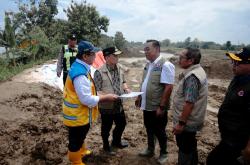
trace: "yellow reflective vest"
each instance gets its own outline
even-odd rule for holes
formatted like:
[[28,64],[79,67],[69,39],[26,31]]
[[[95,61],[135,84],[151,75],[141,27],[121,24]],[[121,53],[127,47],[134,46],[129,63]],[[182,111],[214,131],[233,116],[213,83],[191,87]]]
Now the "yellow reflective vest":
[[75,58],[75,57],[77,54],[77,46],[76,44],[76,48],[72,49],[72,50],[71,52],[68,46],[69,45],[64,45],[64,59],[66,64],[66,68],[64,69],[69,70],[70,69],[71,63],[70,58]]
[[95,87],[94,82],[90,75],[87,71],[87,68],[82,64],[76,61],[72,64],[72,65],[68,75],[66,81],[63,93],[63,121],[64,125],[72,127],[78,126],[82,126],[87,124],[90,123],[90,124],[97,119],[99,111],[98,110],[98,106],[97,106],[90,108],[86,105],[83,105],[80,101],[76,93],[75,89],[73,85],[73,79],[79,75],[83,75],[87,76],[91,83],[91,91],[92,95],[96,95],[96,91]]

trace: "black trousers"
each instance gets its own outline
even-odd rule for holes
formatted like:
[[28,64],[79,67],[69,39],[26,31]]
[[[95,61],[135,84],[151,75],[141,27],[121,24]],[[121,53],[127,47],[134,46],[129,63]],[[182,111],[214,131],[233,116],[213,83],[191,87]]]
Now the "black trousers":
[[68,72],[69,71],[63,71],[63,82],[64,86],[67,78]]
[[240,147],[232,144],[232,145],[229,144],[225,142],[221,141],[209,154],[207,158],[207,165],[223,165],[221,164],[230,165],[239,165],[241,164],[238,160],[241,154],[241,150],[245,147]]
[[197,145],[196,132],[192,132],[184,131],[180,134],[177,134],[176,136],[176,140],[178,148],[179,148],[178,159],[178,165],[197,165],[198,163],[198,158]]
[[74,127],[68,127],[68,138],[69,142],[68,147],[69,151],[74,152],[79,151],[82,146],[82,144],[83,144],[90,127],[90,126],[88,123],[87,125]]
[[148,143],[148,149],[154,151],[155,147],[155,136],[158,139],[161,151],[160,149],[160,153],[162,154],[166,154],[167,153],[166,148],[167,150],[167,135],[165,130],[167,125],[168,119],[167,111],[166,110],[163,117],[157,117],[156,115],[156,111],[148,111],[144,110],[143,112],[144,120],[144,124],[146,128]]
[[113,139],[112,143],[115,144],[120,144],[121,140],[121,137],[126,125],[126,120],[124,111],[119,112],[121,113],[111,114],[101,114],[101,121],[102,119],[101,128],[101,134],[103,141],[104,145],[109,145],[109,143],[108,139],[110,135],[110,131],[112,127],[114,121],[115,125],[115,127],[113,131]]

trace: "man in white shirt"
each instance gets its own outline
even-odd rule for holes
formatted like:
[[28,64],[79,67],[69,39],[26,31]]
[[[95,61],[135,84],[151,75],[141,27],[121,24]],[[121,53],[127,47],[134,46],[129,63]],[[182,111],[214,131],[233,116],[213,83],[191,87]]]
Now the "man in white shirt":
[[135,103],[137,107],[143,110],[144,122],[146,128],[148,144],[148,148],[138,155],[146,157],[151,157],[154,155],[155,145],[155,136],[158,139],[160,147],[160,155],[158,161],[160,164],[167,162],[167,137],[165,129],[167,124],[168,118],[167,111],[170,105],[170,98],[173,87],[175,74],[175,69],[174,65],[160,56],[160,43],[156,40],[147,40],[144,50],[147,60],[149,60],[144,69],[143,77],[141,87],[141,92],[145,92],[137,98]]

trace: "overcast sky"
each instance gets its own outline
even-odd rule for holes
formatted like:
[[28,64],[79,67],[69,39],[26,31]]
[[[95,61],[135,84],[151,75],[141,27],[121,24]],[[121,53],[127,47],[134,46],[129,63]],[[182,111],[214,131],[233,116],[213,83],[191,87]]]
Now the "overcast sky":
[[[220,43],[224,43],[228,40],[235,44],[242,44],[240,43],[250,44],[250,9],[249,0],[171,0],[88,0],[87,2],[96,6],[101,15],[105,15],[109,18],[110,22],[107,35],[114,36],[116,31],[121,31],[126,39],[129,41],[141,41],[143,42],[148,39],[155,39],[162,40],[167,38],[173,41],[182,41],[189,36],[193,39],[196,38],[203,41],[214,41]],[[16,10],[14,4],[14,0],[0,0],[0,13],[1,21],[0,19],[1,26],[3,26],[4,10]],[[58,0],[59,4],[58,5],[59,13],[56,17],[66,19],[66,13],[63,13],[63,8],[67,8],[71,1],[69,0]],[[74,0],[77,2],[81,3],[81,0]]]

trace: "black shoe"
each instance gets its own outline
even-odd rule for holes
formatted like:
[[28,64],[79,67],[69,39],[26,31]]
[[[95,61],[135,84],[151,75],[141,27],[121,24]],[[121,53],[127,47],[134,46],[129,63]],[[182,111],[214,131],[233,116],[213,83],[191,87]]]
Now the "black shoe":
[[113,143],[112,141],[112,147],[117,148],[123,149],[124,148],[128,147],[128,142],[127,141],[123,141],[119,143]]
[[145,149],[145,150],[139,153],[138,155],[142,157],[153,157],[154,155],[154,151],[147,149]]
[[159,158],[158,158],[157,162],[162,165],[166,163],[167,161],[167,154],[160,154]]

